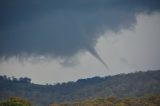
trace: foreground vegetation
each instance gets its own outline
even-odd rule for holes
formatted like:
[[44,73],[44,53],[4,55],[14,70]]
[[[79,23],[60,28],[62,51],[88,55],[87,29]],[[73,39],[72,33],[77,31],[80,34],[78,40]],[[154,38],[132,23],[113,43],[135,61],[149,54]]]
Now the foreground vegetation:
[[3,101],[0,102],[0,106],[32,106],[30,102],[28,100],[17,97],[11,97],[7,100]]
[[[99,99],[89,100],[79,102],[71,103],[55,104],[54,103],[49,105],[50,106],[160,106],[160,95],[151,95],[149,96],[145,96],[137,98],[122,98],[110,97],[103,99],[104,98]],[[30,102],[28,100],[17,97],[12,97],[7,100],[3,101],[0,102],[0,106],[32,106]]]
[[148,96],[136,98],[127,98],[119,99],[115,97],[109,97],[105,99],[101,99],[89,100],[75,103],[71,103],[57,104],[52,104],[49,106],[160,106],[160,95],[151,95],[153,96]]

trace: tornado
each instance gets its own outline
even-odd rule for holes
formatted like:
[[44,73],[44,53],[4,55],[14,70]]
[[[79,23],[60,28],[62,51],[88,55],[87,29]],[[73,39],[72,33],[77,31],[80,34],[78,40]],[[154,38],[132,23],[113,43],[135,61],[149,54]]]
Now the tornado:
[[107,71],[108,69],[109,71],[109,67],[108,66],[99,55],[95,48],[91,47],[88,46],[87,49],[93,56],[103,64]]

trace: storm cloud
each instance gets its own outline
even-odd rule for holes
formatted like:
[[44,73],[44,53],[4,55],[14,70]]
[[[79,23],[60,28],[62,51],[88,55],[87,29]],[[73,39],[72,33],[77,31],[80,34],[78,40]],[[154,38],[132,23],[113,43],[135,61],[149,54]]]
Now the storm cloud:
[[71,57],[79,53],[83,52],[88,51],[105,65],[106,65],[100,57],[95,49],[95,46],[99,37],[104,35],[103,34],[107,31],[119,32],[122,29],[130,28],[136,24],[136,16],[139,14],[144,12],[148,14],[152,13],[154,11],[159,11],[160,7],[160,0],[46,0],[48,1],[42,0],[1,0],[0,3],[0,57],[7,57],[16,56],[24,54],[28,56],[33,55],[42,56],[49,56],[65,58]]

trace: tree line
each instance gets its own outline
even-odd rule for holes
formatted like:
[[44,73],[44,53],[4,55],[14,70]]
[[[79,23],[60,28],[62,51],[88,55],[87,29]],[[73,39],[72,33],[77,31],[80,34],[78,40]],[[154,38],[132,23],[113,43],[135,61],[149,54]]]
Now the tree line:
[[3,82],[1,81],[6,82],[4,81],[9,82],[13,82],[26,83],[31,83],[31,79],[27,77],[25,77],[15,78],[14,76],[10,77],[8,77],[5,75],[1,76],[0,77],[0,81]]

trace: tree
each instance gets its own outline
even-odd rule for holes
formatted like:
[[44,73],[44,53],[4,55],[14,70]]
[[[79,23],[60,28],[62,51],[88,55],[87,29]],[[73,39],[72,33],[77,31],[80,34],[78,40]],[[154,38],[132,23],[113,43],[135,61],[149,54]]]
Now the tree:
[[8,98],[10,99],[5,101],[0,102],[0,106],[31,106],[31,103],[28,101],[24,99],[17,97],[10,97],[12,98]]

